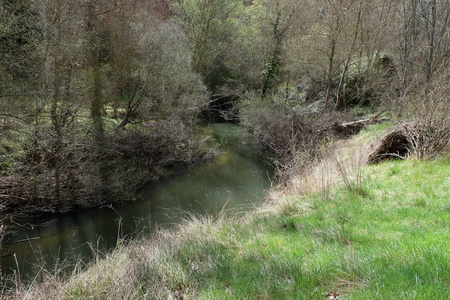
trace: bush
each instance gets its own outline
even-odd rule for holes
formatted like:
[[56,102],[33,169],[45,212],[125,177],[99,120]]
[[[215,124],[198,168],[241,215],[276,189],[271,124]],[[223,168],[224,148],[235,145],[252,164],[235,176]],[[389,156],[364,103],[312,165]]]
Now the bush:
[[414,122],[413,128],[407,131],[407,135],[410,142],[412,154],[418,158],[431,158],[444,152],[448,152],[450,148],[450,108],[449,104],[450,94],[450,74],[447,74],[427,84],[422,83],[418,84],[405,93],[398,99],[394,103],[394,111],[399,119],[403,119]]
[[168,121],[164,122],[155,122],[138,129],[127,130],[111,136],[107,145],[108,161],[112,161],[111,170],[112,170],[111,179],[112,188],[116,190],[119,195],[127,189],[135,197],[137,191],[150,182],[154,182],[168,175],[174,168],[178,168],[189,165],[207,158],[211,153],[207,144],[207,140],[200,141],[193,136],[193,132],[186,127],[179,123],[174,121]]
[[289,176],[290,171],[299,170],[310,164],[318,158],[322,156],[325,148],[324,146],[334,135],[333,130],[328,130],[333,124],[341,122],[346,119],[346,115],[339,113],[330,113],[326,114],[318,113],[303,113],[294,109],[290,109],[283,103],[277,102],[273,100],[266,100],[258,99],[253,95],[248,95],[248,100],[242,102],[240,107],[242,124],[250,130],[257,138],[263,148],[267,151],[271,164],[280,170],[278,175]]
[[[130,129],[123,129],[106,133],[106,137],[101,149],[89,136],[78,136],[70,141],[64,141],[64,146],[58,155],[52,147],[51,140],[45,136],[39,144],[37,148],[29,147],[14,170],[14,174],[0,179],[6,181],[1,185],[9,187],[1,192],[7,197],[6,202],[9,209],[13,209],[17,212],[64,211],[79,207],[92,207],[106,202],[110,203],[137,198],[141,188],[168,175],[176,169],[187,166],[208,158],[212,152],[208,143],[209,136],[204,135],[200,138],[196,137],[192,129],[176,121],[160,121],[151,123]],[[41,135],[47,132],[43,129]]]

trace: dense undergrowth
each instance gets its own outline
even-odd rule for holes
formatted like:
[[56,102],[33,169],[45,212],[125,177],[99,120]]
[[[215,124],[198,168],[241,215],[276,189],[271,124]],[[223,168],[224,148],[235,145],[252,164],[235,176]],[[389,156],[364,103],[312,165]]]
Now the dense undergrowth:
[[0,154],[1,157],[13,157],[14,165],[7,165],[7,159],[0,169],[3,173],[0,180],[7,187],[0,192],[5,200],[2,205],[3,214],[11,211],[27,213],[37,213],[43,211],[65,211],[78,207],[91,207],[107,202],[124,201],[138,197],[141,188],[166,176],[175,170],[205,160],[213,154],[214,146],[207,133],[171,120],[145,123],[137,126],[118,130],[107,128],[104,139],[100,147],[96,146],[90,137],[80,134],[72,136],[65,143],[64,150],[55,156],[54,146],[44,138],[37,146],[26,145],[26,141],[15,140],[25,145],[25,149],[14,152],[8,148],[12,143],[11,139],[3,148],[9,149]]
[[[341,297],[347,299],[447,299],[450,274],[450,249],[448,242],[450,160],[448,155],[431,161],[412,159],[396,161],[365,167],[354,162],[363,158],[367,150],[356,151],[355,145],[376,139],[387,126],[382,124],[367,129],[351,140],[344,142],[334,154],[340,158],[327,159],[329,174],[312,171],[291,179],[291,184],[277,191],[272,191],[267,203],[255,212],[239,220],[226,218],[226,213],[218,217],[198,218],[194,216],[179,226],[177,231],[160,231],[150,239],[146,238],[120,246],[111,254],[94,264],[87,271],[75,273],[68,281],[63,281],[54,274],[44,274],[43,283],[17,287],[13,292],[14,297],[24,299],[88,299],[320,299]],[[340,183],[329,189],[327,177],[336,177]],[[310,190],[301,192],[296,183],[310,184]],[[345,160],[346,154],[354,159]],[[313,179],[319,173],[322,178]],[[355,153],[360,153],[357,160]]]

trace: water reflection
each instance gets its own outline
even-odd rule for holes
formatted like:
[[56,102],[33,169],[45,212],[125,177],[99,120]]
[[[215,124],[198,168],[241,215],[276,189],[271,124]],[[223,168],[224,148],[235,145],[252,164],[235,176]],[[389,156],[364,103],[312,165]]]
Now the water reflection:
[[225,145],[225,151],[212,161],[178,176],[171,178],[144,191],[144,200],[131,203],[118,207],[106,207],[78,212],[73,212],[57,216],[43,216],[30,220],[30,224],[40,224],[47,221],[48,226],[34,226],[32,230],[23,230],[17,234],[11,244],[6,246],[8,253],[1,259],[2,273],[6,275],[11,274],[18,269],[23,278],[36,275],[35,266],[44,264],[51,270],[55,264],[72,264],[80,258],[87,262],[91,257],[93,249],[103,251],[115,247],[118,238],[132,238],[138,233],[147,233],[157,226],[176,223],[185,212],[216,214],[222,210],[245,211],[263,198],[264,191],[269,185],[268,169],[244,132],[234,124],[212,124],[213,132],[217,140]]

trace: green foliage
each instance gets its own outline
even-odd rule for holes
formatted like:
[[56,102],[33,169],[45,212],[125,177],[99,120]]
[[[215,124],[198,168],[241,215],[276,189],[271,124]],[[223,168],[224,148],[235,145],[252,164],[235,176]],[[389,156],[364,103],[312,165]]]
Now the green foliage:
[[276,86],[277,81],[280,71],[280,60],[279,55],[273,53],[273,57],[269,57],[264,65],[264,69],[262,73],[262,93],[263,97],[265,97],[267,90],[268,90]]
[[41,34],[42,30],[40,26],[40,21],[37,13],[31,4],[27,1],[9,0],[1,1],[0,8],[0,73],[2,73],[0,79],[5,80],[5,75],[9,75],[13,79],[23,79],[33,77],[39,72],[40,62],[40,54],[38,50],[38,43],[41,38]]
[[192,67],[194,71],[200,74],[207,80],[206,84],[212,89],[221,84],[222,79],[217,77],[216,73],[222,73],[227,71],[222,69],[226,66],[222,61],[228,49],[230,43],[236,38],[239,31],[236,20],[236,14],[244,9],[242,1],[200,0],[187,0],[179,2],[177,7],[181,18],[185,26],[191,49],[192,57]]

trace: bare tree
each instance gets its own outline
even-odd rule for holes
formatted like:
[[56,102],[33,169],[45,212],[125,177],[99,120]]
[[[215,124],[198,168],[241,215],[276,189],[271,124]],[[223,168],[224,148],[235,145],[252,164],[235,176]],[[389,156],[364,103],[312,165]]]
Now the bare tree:
[[450,48],[449,30],[450,14],[450,3],[445,0],[432,0],[428,1],[422,0],[410,0],[402,3],[401,10],[403,29],[401,33],[402,39],[400,56],[402,64],[402,77],[405,88],[417,76],[421,77],[426,81],[431,81],[435,71],[443,64],[448,64],[448,60]]
[[54,173],[55,186],[54,191],[54,195],[55,199],[61,199],[61,167],[64,161],[63,155],[65,146],[64,139],[67,139],[68,129],[72,124],[75,117],[78,105],[75,101],[73,87],[75,68],[77,57],[76,49],[72,45],[76,44],[76,40],[80,37],[76,30],[77,30],[78,11],[80,7],[78,1],[69,2],[61,1],[49,1],[43,0],[35,2],[41,10],[41,15],[45,25],[44,37],[42,46],[45,50],[44,63],[45,61],[45,85],[50,97],[50,114],[52,129],[50,142],[52,151],[50,160]]

